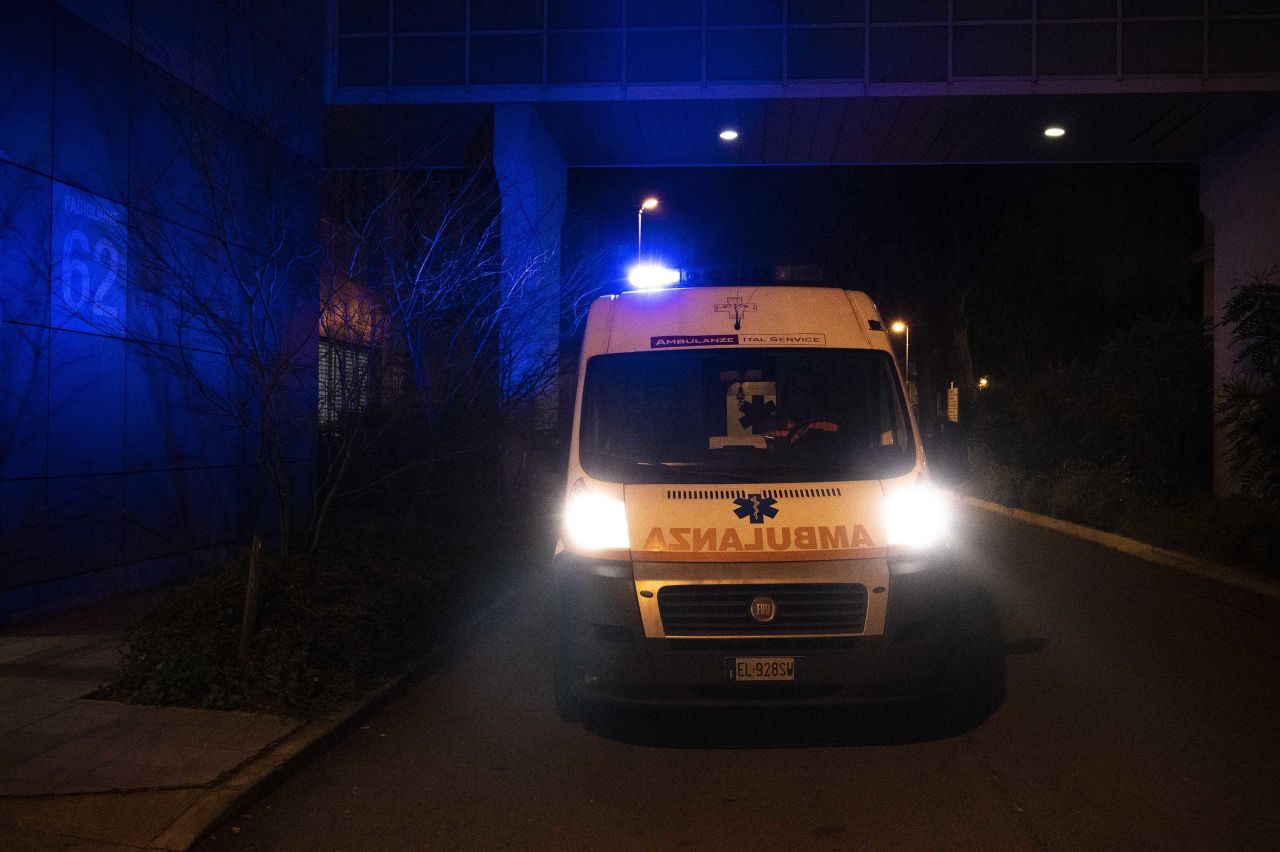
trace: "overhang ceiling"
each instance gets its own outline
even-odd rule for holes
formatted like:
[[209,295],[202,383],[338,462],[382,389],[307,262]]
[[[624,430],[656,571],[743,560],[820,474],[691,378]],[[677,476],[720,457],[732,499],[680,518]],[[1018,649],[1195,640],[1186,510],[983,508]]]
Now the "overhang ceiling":
[[[580,101],[537,104],[538,111],[569,167],[917,164],[1093,162],[1193,162],[1250,127],[1280,111],[1280,92],[1198,92],[1186,93],[846,97],[695,100]],[[328,113],[331,159],[342,165],[388,165],[416,160],[434,166],[462,166],[493,109],[485,104],[380,105],[331,105]],[[1067,129],[1064,138],[1047,139],[1042,130],[1052,123]],[[737,142],[724,143],[717,134],[728,126],[740,131]]]

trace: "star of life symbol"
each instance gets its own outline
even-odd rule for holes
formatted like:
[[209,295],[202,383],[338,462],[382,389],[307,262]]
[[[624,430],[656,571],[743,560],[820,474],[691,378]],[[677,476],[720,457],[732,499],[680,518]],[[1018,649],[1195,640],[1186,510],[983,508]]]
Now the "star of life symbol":
[[756,311],[758,307],[757,303],[747,303],[743,297],[736,296],[727,298],[725,303],[714,305],[714,312],[731,312],[738,316],[747,311]]
[[746,312],[757,310],[757,303],[747,303],[742,297],[727,297],[725,304],[718,304],[714,305],[714,311],[720,312],[732,313],[734,321],[734,330],[740,330],[743,316]]
[[752,493],[743,498],[738,498],[733,501],[739,507],[734,510],[734,514],[740,519],[750,517],[750,524],[762,524],[766,517],[772,519],[777,515],[779,510],[775,506],[776,502],[775,498],[764,498],[758,493]]

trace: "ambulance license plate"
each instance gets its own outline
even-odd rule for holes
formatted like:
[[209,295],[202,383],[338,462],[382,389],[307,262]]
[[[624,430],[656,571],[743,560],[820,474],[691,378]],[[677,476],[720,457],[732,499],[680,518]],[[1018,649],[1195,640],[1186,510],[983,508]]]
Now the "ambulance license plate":
[[733,681],[754,682],[783,681],[795,681],[795,657],[736,657],[727,659],[729,679]]

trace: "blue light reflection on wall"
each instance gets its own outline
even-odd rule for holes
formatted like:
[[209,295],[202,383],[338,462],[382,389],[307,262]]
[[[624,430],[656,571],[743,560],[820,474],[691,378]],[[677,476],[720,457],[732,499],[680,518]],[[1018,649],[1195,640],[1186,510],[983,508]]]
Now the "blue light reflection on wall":
[[[176,265],[205,276],[213,256],[199,225],[208,218],[177,119],[187,112],[171,96],[192,89],[59,4],[34,2],[7,9],[0,40],[0,217],[0,623],[14,614],[173,578],[183,555],[210,545],[241,541],[254,529],[271,529],[270,519],[254,508],[262,503],[253,419],[235,425],[212,410],[191,377],[217,389],[238,381],[213,337],[187,328],[194,347],[179,370],[173,357],[180,317],[179,301],[167,290],[157,247],[166,247]],[[267,154],[284,152],[271,161],[306,165],[279,143],[251,133],[230,111],[197,97],[188,106],[206,105],[238,192],[247,197],[258,191]],[[309,180],[297,180],[299,218],[315,212]],[[240,199],[241,210],[256,229],[262,211]],[[187,38],[202,21],[182,21],[170,32]],[[304,409],[314,415],[314,375]],[[313,278],[296,282],[315,300]],[[308,457],[308,435],[298,444],[300,457]]]

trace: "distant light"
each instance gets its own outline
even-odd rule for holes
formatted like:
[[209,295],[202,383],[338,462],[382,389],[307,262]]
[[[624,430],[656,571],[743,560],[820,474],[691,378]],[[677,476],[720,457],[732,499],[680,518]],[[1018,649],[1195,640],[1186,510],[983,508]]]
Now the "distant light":
[[977,384],[980,389],[988,388],[989,384],[989,380],[988,377],[984,376],[979,378]]
[[1064,136],[1066,132],[1065,129],[1059,126],[1054,125],[1045,128],[1043,132],[1046,137],[1053,138],[1059,138]]
[[655,197],[648,197],[643,200],[641,207],[641,210],[651,210],[656,208],[659,203],[659,199]]
[[644,263],[635,265],[629,270],[627,278],[629,284],[636,289],[658,289],[679,283],[681,275],[679,270],[670,268],[654,263]]
[[739,137],[739,133],[737,130],[730,128],[726,128],[719,133],[719,138],[724,141],[736,141]]
[[907,328],[907,324],[904,321],[898,320],[891,323],[890,330],[896,334],[901,334],[905,332]]

